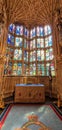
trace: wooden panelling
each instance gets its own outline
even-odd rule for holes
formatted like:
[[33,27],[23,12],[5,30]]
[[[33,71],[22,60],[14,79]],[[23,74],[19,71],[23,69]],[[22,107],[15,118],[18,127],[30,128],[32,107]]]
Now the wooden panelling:
[[[27,83],[34,83],[35,84],[40,83],[45,85],[45,93],[49,95],[49,77],[44,77],[38,76],[34,77],[36,76],[31,77],[33,76],[28,77],[30,76],[25,77],[19,76],[15,77],[17,76],[13,77],[5,76],[3,78],[3,87],[1,88],[4,88],[4,95],[2,96],[7,97],[9,93],[9,96],[13,94],[15,90],[15,86],[16,84]],[[53,78],[52,85],[52,95],[54,93],[53,97],[56,93],[56,89],[57,91],[55,81],[57,79]]]
[[41,84],[39,85],[34,84],[30,85],[24,85],[26,84],[22,85],[22,83],[19,87],[18,85],[16,86],[15,87],[15,102],[18,103],[16,102],[21,103],[21,102],[26,103],[31,103],[29,102],[33,103],[37,103],[41,102],[39,103],[45,102],[45,86],[41,86]]

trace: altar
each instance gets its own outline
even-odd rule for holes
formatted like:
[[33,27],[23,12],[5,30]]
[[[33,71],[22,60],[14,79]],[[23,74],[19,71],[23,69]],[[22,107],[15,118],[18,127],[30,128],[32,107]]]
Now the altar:
[[14,101],[17,103],[41,103],[45,102],[45,88],[44,84],[16,84],[15,87],[15,94]]

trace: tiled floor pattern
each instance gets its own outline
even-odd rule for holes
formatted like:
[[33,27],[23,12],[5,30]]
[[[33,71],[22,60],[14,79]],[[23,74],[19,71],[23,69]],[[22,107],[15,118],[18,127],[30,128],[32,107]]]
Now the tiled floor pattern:
[[[62,130],[62,120],[60,120],[60,119],[53,109],[52,109],[50,105],[45,105],[37,104],[39,105],[29,104],[23,104],[19,105],[13,105],[11,108],[11,109],[8,114],[4,123],[1,129],[2,130],[15,130],[17,128],[21,128],[23,125],[24,124],[27,122],[28,122],[28,116],[34,114],[38,116],[38,120],[40,121],[48,127],[49,127],[53,130]],[[40,127],[34,124],[33,125],[29,125],[28,128],[30,128],[32,130],[38,130],[39,128]]]

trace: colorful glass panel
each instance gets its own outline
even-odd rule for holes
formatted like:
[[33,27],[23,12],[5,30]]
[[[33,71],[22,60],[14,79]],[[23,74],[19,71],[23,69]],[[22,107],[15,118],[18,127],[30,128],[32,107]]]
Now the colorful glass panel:
[[20,35],[23,35],[23,26],[21,24],[20,29]]
[[16,37],[15,40],[15,46],[18,47],[22,47],[23,41],[24,40],[20,37]]
[[42,75],[42,71],[41,64],[38,64],[37,67],[38,71],[38,75]]
[[42,62],[45,58],[44,54],[44,50],[41,50],[41,60]]
[[28,61],[28,53],[25,49],[24,52],[24,61]]
[[52,36],[49,36],[48,39],[48,45],[51,46],[52,46]]
[[37,60],[40,61],[41,61],[41,50],[37,50]]
[[50,65],[51,71],[52,76],[55,76],[55,69],[53,61]]
[[45,40],[45,47],[48,47],[48,37],[46,37]]
[[27,38],[27,33],[28,31],[25,27],[24,32],[24,34]]
[[7,48],[6,51],[6,55],[8,55],[11,60],[13,57],[13,53],[14,49],[10,48]]
[[44,39],[42,38],[40,38],[40,47],[43,48],[44,48]]
[[48,35],[51,34],[52,30],[51,32],[51,27],[48,25],[47,24],[44,28],[44,35]]
[[20,35],[20,26],[16,26],[16,35]]
[[32,37],[35,37],[36,35],[36,30],[35,26],[32,30]]
[[24,67],[23,65],[24,69],[24,73],[26,76],[27,72],[28,65],[24,63]]
[[17,63],[14,63],[13,66],[12,75],[17,75],[17,70],[18,66]]
[[14,34],[15,32],[15,25],[14,24],[10,24],[8,30],[12,33]]
[[40,48],[41,46],[40,42],[40,38],[37,38],[37,48]]
[[37,36],[40,36],[40,28],[41,27],[37,26]]
[[4,75],[11,75],[12,71],[12,62],[9,62],[7,65],[7,61],[4,66]]
[[15,49],[14,54],[14,60],[22,60],[22,49]]
[[34,61],[33,60],[33,52],[31,50],[30,55],[30,62]]
[[30,65],[30,75],[32,75],[33,71],[33,67],[31,63]]
[[36,51],[33,51],[32,54],[33,54],[32,57],[33,61],[36,61]]
[[45,69],[44,64],[41,64],[41,70],[42,76],[45,76]]
[[30,38],[32,38],[32,28],[30,31]]
[[23,26],[21,25],[22,26],[18,25],[16,27],[16,35],[23,35]]
[[33,49],[37,47],[36,46],[35,39],[32,40],[33,48]]
[[21,75],[22,73],[22,64],[20,63],[16,64],[18,65],[17,70],[17,75]]
[[8,34],[8,36],[7,41],[8,45],[14,45],[14,36],[13,36],[10,34]]
[[49,49],[47,49],[46,52],[46,60],[49,60]]
[[36,63],[32,64],[33,69],[32,70],[32,75],[36,75],[36,64],[34,64]]
[[24,48],[27,48],[27,41],[28,40],[24,39]]
[[49,59],[52,60],[53,58],[53,49],[51,47],[49,50]]
[[43,27],[38,28],[40,29],[40,36],[44,36],[44,32]]
[[51,27],[49,25],[47,26],[48,34],[50,34],[52,33]]
[[49,74],[49,71],[50,63],[47,63],[46,66],[46,76],[50,75]]
[[30,41],[30,50],[32,50],[33,46],[32,41]]

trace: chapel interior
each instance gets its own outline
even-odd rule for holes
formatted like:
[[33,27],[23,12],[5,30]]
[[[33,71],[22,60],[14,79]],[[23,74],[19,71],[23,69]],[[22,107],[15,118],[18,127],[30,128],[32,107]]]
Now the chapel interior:
[[4,108],[6,104],[13,103],[40,103],[45,103],[46,97],[47,96],[54,98],[54,102],[56,98],[57,107],[61,107],[62,103],[62,0],[0,0],[0,108]]

